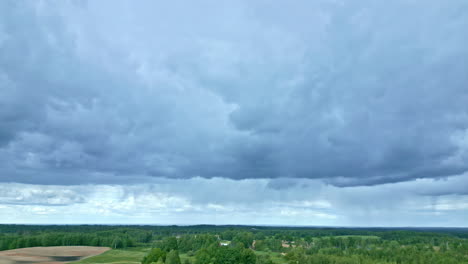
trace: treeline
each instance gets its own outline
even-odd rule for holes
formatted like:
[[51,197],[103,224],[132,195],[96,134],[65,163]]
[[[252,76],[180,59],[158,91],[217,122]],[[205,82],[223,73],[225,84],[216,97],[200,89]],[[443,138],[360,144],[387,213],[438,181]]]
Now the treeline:
[[222,234],[228,237],[243,231],[253,233],[254,235],[259,234],[269,237],[274,237],[282,239],[287,239],[287,237],[304,237],[311,236],[316,237],[339,236],[349,236],[353,235],[358,236],[378,236],[384,238],[392,239],[411,236],[431,237],[432,236],[452,236],[463,238],[468,238],[468,228],[327,228],[305,227],[280,227],[258,226],[242,226],[228,225],[220,226],[206,225],[184,226],[164,226],[142,225],[120,225],[116,226],[108,225],[26,225],[0,224],[0,234],[10,233],[25,234],[48,232],[96,233],[105,231],[114,232],[117,230],[124,230],[138,232],[149,232],[153,235],[158,237],[174,236],[182,234]]
[[153,239],[153,232],[139,228],[132,228],[117,226],[40,226],[8,225],[0,225],[0,250],[14,249],[18,248],[42,246],[102,246],[114,248],[122,248],[143,245],[149,245]]
[[47,246],[102,246],[114,248],[120,248],[131,247],[135,245],[135,241],[127,235],[123,234],[114,234],[111,236],[102,236],[90,234],[81,234],[77,233],[73,234],[65,233],[46,233],[48,234],[32,235],[0,235],[0,250],[4,250],[28,247]]

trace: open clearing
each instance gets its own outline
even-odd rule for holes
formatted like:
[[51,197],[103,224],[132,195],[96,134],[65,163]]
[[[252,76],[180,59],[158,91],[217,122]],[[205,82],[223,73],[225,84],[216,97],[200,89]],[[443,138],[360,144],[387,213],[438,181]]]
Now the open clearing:
[[74,246],[59,246],[57,247],[38,247],[24,248],[2,251],[0,251],[0,264],[59,264],[78,260],[92,256],[98,255],[111,249],[107,247]]
[[134,247],[136,248],[117,249],[113,249],[106,252],[102,254],[84,259],[73,263],[74,264],[99,264],[103,263],[112,264],[140,264],[143,257],[149,252],[150,248]]

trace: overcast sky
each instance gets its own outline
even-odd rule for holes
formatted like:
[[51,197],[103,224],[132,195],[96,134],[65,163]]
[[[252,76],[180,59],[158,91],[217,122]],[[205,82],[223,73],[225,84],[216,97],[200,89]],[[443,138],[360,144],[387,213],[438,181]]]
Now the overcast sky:
[[0,1],[0,223],[246,224],[358,226],[467,226],[468,211],[468,2],[464,0],[383,0],[251,1],[7,1]]

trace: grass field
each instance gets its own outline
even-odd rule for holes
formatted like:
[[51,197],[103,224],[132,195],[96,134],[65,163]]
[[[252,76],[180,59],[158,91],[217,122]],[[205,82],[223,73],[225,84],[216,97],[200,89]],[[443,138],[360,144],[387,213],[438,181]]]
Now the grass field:
[[255,251],[255,254],[258,255],[269,255],[272,261],[276,264],[285,264],[287,263],[284,258],[283,259],[280,253],[272,252],[259,251]]
[[179,255],[182,263],[183,263],[185,259],[189,259],[191,263],[195,263],[195,258],[196,257],[192,256],[191,257],[184,253],[185,254],[181,254]]
[[[102,264],[106,263],[121,264],[140,264],[143,258],[150,250],[150,248],[135,247],[137,248],[116,249],[110,250],[102,254],[84,259],[74,262],[69,263],[71,264]],[[191,257],[186,254],[180,254],[181,262],[188,258],[193,264],[195,260],[194,256]]]
[[[110,250],[99,255],[80,260],[80,261],[72,262],[69,264],[102,264],[106,263],[119,264],[140,264],[142,259],[148,252],[151,248],[146,248],[136,247],[138,248],[116,249]],[[260,255],[269,255],[273,261],[277,264],[284,264],[286,263],[279,253],[258,251],[255,251],[255,254]],[[195,262],[195,256],[189,256],[186,254],[180,254],[180,256],[182,263],[185,259],[189,259],[191,263]]]
[[110,250],[99,255],[80,260],[76,262],[71,262],[74,264],[89,264],[108,263],[131,264],[137,264],[141,263],[142,258],[146,255],[150,248],[146,248],[136,247],[138,248],[116,249]]
[[353,238],[370,239],[379,239],[381,238],[377,236],[367,235],[344,235],[342,236],[334,236],[334,238]]

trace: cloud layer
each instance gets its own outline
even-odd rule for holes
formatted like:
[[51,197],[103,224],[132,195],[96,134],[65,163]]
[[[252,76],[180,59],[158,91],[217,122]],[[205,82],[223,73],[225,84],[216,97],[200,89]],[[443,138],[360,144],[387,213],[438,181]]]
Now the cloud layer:
[[273,189],[289,185],[295,178],[320,180],[336,186],[360,186],[461,175],[467,170],[468,144],[468,5],[466,1],[323,1],[288,3],[261,1],[210,1],[158,3],[151,1],[75,1],[59,3],[3,1],[0,7],[0,181],[37,184],[138,184],[156,178],[186,179],[193,178],[261,179],[278,178],[282,183],[269,185]]
[[[74,224],[79,223],[130,224],[234,224],[344,226],[465,226],[468,215],[468,201],[467,190],[468,174],[443,180],[424,179],[408,182],[371,186],[349,187],[336,187],[324,184],[319,180],[296,180],[296,184],[286,189],[274,189],[270,187],[273,180],[261,179],[235,180],[220,178],[207,179],[203,178],[194,178],[185,180],[167,179],[159,179],[143,184],[121,185],[81,185],[75,186],[38,185],[12,183],[0,185],[0,211],[2,215],[0,223],[45,223]],[[454,187],[464,191],[457,194],[443,194],[444,190]]]

